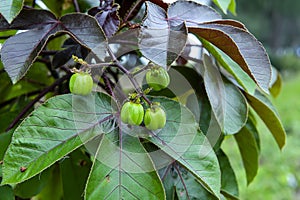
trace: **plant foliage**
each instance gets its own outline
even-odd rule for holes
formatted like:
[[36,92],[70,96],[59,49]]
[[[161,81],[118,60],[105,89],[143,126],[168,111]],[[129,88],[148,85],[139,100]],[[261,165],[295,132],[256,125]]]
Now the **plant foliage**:
[[[30,198],[55,199],[239,199],[238,185],[227,155],[222,150],[222,141],[227,137],[234,137],[240,151],[248,182],[253,181],[258,169],[260,143],[255,120],[258,115],[269,129],[281,149],[285,143],[285,133],[276,110],[268,98],[269,90],[273,91],[280,79],[272,79],[272,68],[264,47],[246,28],[241,22],[222,18],[220,14],[209,5],[205,5],[198,1],[179,1],[169,4],[153,0],[149,1],[101,0],[97,3],[88,0],[57,2],[42,1],[50,10],[41,9],[35,1],[18,1],[2,0],[0,11],[0,40],[2,44],[0,70],[0,119],[1,127],[0,142],[0,199]],[[120,118],[120,111],[125,101],[134,101],[141,104],[145,110],[157,102],[166,113],[166,124],[161,130],[149,131],[142,122],[139,126],[123,124]],[[163,67],[170,74],[170,86],[159,91],[152,91],[145,82],[145,74],[153,64]],[[92,75],[94,83],[92,94],[84,95],[71,94],[68,87],[72,72],[84,71]],[[224,12],[235,13],[235,0],[214,0],[215,5]]]

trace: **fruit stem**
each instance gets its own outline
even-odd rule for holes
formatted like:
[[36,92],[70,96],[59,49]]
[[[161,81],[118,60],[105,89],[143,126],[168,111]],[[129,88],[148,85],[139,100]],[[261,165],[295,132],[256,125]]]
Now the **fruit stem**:
[[108,52],[111,57],[113,60],[116,66],[125,74],[126,74],[129,79],[133,85],[138,94],[150,105],[152,104],[151,102],[146,96],[143,92],[143,91],[132,74],[122,65],[120,63],[114,54],[109,46],[108,47]]

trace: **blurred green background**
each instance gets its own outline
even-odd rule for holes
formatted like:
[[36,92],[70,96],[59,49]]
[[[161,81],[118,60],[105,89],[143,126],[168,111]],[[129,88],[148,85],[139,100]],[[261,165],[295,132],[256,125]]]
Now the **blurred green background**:
[[300,200],[300,99],[299,101],[300,93],[300,1],[290,0],[237,0],[237,16],[228,15],[224,17],[237,19],[245,23],[247,27],[263,44],[269,53],[272,64],[281,72],[283,82],[281,94],[272,100],[278,111],[287,133],[287,144],[281,152],[277,147],[270,133],[262,123],[259,123],[259,131],[261,135],[261,148],[260,167],[257,175],[253,182],[248,186],[246,182],[245,174],[239,154],[238,149],[233,138],[226,140],[223,147],[228,155],[235,170],[240,187],[241,199],[246,200],[260,199],[267,200]]

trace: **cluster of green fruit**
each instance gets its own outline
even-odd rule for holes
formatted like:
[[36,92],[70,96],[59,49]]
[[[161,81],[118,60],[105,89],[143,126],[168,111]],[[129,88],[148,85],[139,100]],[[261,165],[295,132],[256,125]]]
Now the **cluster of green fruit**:
[[145,127],[149,130],[156,130],[160,129],[164,127],[166,123],[166,114],[165,112],[159,104],[158,102],[153,103],[150,108],[147,108],[145,112],[143,107],[140,103],[136,103],[131,101],[125,103],[122,107],[121,112],[121,118],[122,122],[131,125],[139,126],[144,120]]
[[[164,127],[166,123],[166,114],[165,112],[158,102],[153,102],[149,109],[148,107],[145,112],[143,106],[138,102],[131,101],[127,101],[122,107],[121,112],[121,118],[122,122],[130,125],[134,125],[139,126],[144,120],[145,127],[149,130],[156,130],[160,129]],[[165,69],[161,67],[156,65],[152,65],[152,67],[147,71],[146,76],[146,81],[150,88],[156,91],[160,91],[168,86],[170,82],[170,79],[168,73]]]
[[[127,102],[122,106],[121,113],[121,118],[122,122],[130,125],[134,125],[139,126],[144,120],[145,127],[150,130],[155,130],[160,129],[164,127],[166,123],[166,113],[161,107],[158,102],[152,103],[150,107],[144,113],[144,108],[137,100]],[[79,72],[72,75],[69,84],[69,86],[71,93],[79,95],[87,95],[91,93],[93,86],[93,80],[90,74],[86,72]],[[159,91],[167,87],[170,83],[170,79],[167,71],[163,68],[154,64],[146,74],[146,81],[149,86],[155,91]]]

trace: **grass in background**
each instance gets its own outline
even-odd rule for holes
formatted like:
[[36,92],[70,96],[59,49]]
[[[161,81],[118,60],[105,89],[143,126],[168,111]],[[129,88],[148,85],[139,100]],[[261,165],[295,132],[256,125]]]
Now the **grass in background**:
[[287,143],[282,151],[279,150],[271,134],[263,124],[259,123],[259,129],[261,140],[261,153],[259,171],[253,182],[248,187],[246,184],[246,179],[238,149],[233,138],[228,139],[224,142],[223,147],[225,151],[230,158],[231,163],[236,172],[236,174],[240,187],[241,200],[251,200],[255,199],[272,200],[300,200],[300,74],[289,79],[285,78],[282,90],[280,94],[273,102],[277,109],[287,132]]

